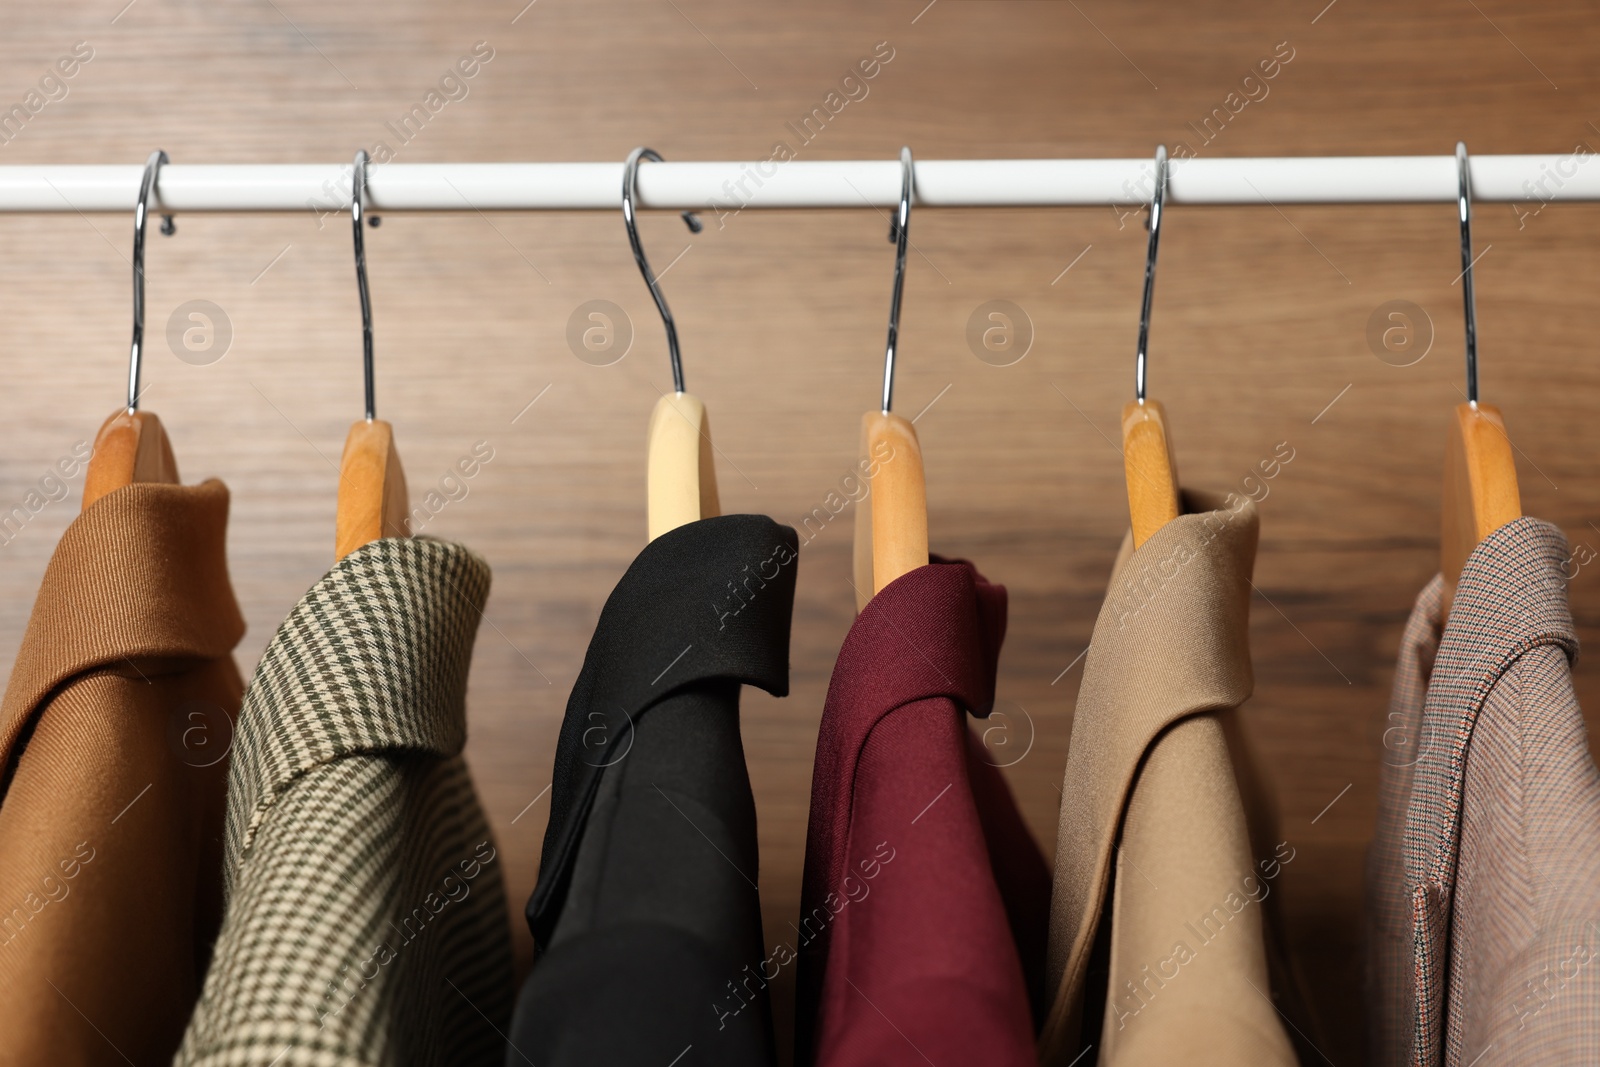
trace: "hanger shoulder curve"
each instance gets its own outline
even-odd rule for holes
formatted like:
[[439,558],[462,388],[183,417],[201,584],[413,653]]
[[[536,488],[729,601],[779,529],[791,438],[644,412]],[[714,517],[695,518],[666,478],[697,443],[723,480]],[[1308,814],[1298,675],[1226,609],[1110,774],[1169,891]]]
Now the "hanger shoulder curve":
[[647,471],[647,519],[649,540],[653,540],[672,529],[721,514],[708,416],[703,403],[697,397],[682,392],[663,395],[653,410],[648,429]]
[[1461,403],[1454,408],[1447,433],[1441,516],[1441,570],[1446,582],[1447,609],[1465,562],[1477,545],[1495,530],[1521,516],[1522,511],[1513,453],[1500,411],[1494,405]]
[[97,434],[86,474],[82,508],[86,509],[103,496],[135,482],[178,484],[179,476],[174,454],[167,434],[158,417],[151,412],[118,410],[104,422]]
[[342,455],[336,517],[335,561],[368,543],[385,537],[409,536],[409,497],[403,468],[394,444],[392,426],[386,420],[356,421],[350,429]]
[[[878,468],[871,478],[870,505],[858,514],[855,553],[858,610],[869,599],[899,577],[930,562],[925,477],[920,444],[912,424],[901,416],[870,411],[862,419],[862,435],[865,457]],[[863,530],[868,531],[869,544],[863,546]],[[861,568],[870,562],[870,574],[863,574]]]
[[852,554],[852,574],[858,615],[875,594],[873,575],[872,484],[876,473],[868,474],[872,471],[871,450],[871,431],[879,413],[868,412],[861,418],[858,449],[859,469],[867,477],[868,490],[855,505]]
[[1124,407],[1122,415],[1122,434],[1126,481],[1134,548],[1139,547],[1157,531],[1180,514],[1179,483],[1171,435],[1162,405],[1158,401],[1148,400],[1143,403],[1132,401]]

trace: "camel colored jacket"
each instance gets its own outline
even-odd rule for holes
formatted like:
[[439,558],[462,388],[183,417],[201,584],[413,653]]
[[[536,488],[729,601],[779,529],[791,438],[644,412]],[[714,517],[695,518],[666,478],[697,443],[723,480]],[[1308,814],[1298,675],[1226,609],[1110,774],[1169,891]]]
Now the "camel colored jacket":
[[1232,714],[1253,690],[1246,624],[1259,522],[1253,502],[1223,509],[1218,501],[1186,494],[1186,511],[1134,551],[1124,542],[1088,651],[1062,790],[1047,967],[1055,996],[1040,1037],[1041,1063],[1066,1067],[1092,1045],[1100,1065],[1183,1063],[1187,1065],[1291,1064],[1297,1061],[1270,995],[1262,906],[1294,850],[1289,845],[1253,847],[1245,801],[1254,795]]
[[50,561],[0,709],[0,756],[4,769],[0,824],[0,1061],[4,1066],[166,1064],[172,1058],[195,1000],[220,918],[223,826],[228,747],[243,685],[230,654],[245,630],[230,584],[224,554],[229,495],[220,481],[193,486],[134,484],[99,499],[70,524]]

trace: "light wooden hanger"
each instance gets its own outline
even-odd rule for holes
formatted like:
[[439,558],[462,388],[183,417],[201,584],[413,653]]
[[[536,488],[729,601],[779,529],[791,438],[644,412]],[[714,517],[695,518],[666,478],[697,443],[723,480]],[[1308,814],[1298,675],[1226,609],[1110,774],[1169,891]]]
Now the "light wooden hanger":
[[[351,211],[357,279],[362,314],[365,406],[363,419],[354,423],[347,436],[341,462],[336,519],[335,561],[366,544],[384,537],[403,537],[409,535],[409,499],[404,473],[394,442],[391,423],[375,418],[375,392],[372,313],[364,250],[363,217],[368,153],[358,150],[353,165]],[[380,220],[374,215],[369,223],[375,227]]]
[[[151,194],[156,191],[160,166],[169,160],[165,151],[155,151],[147,161],[135,209],[133,252],[133,326],[126,407],[110,415],[98,431],[86,474],[82,506],[84,510],[109,493],[136,482],[178,483],[179,477],[171,444],[157,415],[138,410],[143,347],[145,222]],[[161,232],[169,236],[176,231],[171,215],[163,215]]]
[[853,572],[859,613],[876,593],[901,576],[930,562],[925,480],[920,444],[911,422],[891,412],[893,381],[908,243],[909,216],[914,192],[913,156],[909,147],[901,148],[902,185],[897,213],[890,227],[889,240],[896,245],[895,271],[886,348],[881,411],[869,411],[862,416],[860,440],[863,461],[878,467],[869,492],[857,505],[854,533]]
[[1178,476],[1170,431],[1161,402],[1146,398],[1148,336],[1159,242],[1160,223],[1167,181],[1168,160],[1165,146],[1158,146],[1155,157],[1155,185],[1151,201],[1147,253],[1136,365],[1136,398],[1122,409],[1122,440],[1133,543],[1136,549],[1180,513]]
[[[652,413],[647,436],[647,527],[649,541],[683,525],[720,514],[708,414],[700,399],[686,392],[675,323],[656,276],[648,262],[639,237],[634,208],[639,163],[643,158],[661,163],[662,157],[652,149],[640,146],[631,152],[625,164],[622,197],[623,216],[633,254],[663,321],[666,332],[675,392],[661,397]],[[695,214],[685,211],[681,215],[692,233],[699,233],[702,227]]]
[[1475,294],[1473,284],[1473,260],[1470,227],[1470,177],[1466,146],[1458,141],[1456,149],[1465,323],[1467,400],[1454,408],[1447,432],[1441,515],[1441,570],[1444,580],[1444,611],[1448,614],[1463,566],[1479,542],[1505,524],[1522,516],[1520,496],[1511,446],[1499,408],[1478,402]]

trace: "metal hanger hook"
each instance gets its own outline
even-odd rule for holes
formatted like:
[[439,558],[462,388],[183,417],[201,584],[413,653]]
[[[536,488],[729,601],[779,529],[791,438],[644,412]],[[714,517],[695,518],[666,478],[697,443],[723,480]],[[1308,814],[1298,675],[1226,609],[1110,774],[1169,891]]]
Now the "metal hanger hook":
[[900,155],[902,174],[901,191],[896,214],[890,223],[889,240],[896,245],[895,271],[886,346],[882,400],[882,414],[890,414],[891,407],[908,242],[909,219],[914,191],[914,167],[912,151],[908,146],[903,146]]
[[[640,160],[646,159],[656,162],[664,162],[663,157],[651,148],[641,146],[634,149],[627,158],[624,170],[622,196],[622,210],[632,252],[660,314],[666,330],[670,361],[675,393],[685,393],[685,388],[681,357],[675,322],[660,287],[659,282],[645,255],[637,229],[635,207],[637,177]],[[691,233],[700,233],[703,227],[697,216],[688,210],[680,214]]]
[[1460,231],[1465,322],[1466,388],[1468,403],[1475,409],[1478,403],[1478,374],[1476,340],[1476,316],[1471,233],[1471,204],[1469,158],[1464,141],[1456,144],[1456,159],[1458,175],[1458,212]]
[[1148,225],[1149,232],[1136,361],[1136,401],[1141,404],[1145,403],[1147,387],[1148,338],[1158,253],[1161,216],[1165,197],[1168,174],[1168,156],[1164,145],[1159,145],[1155,154],[1155,185],[1152,195]]
[[[373,326],[370,295],[365,256],[363,231],[364,199],[366,191],[368,155],[365,150],[358,150],[353,163],[351,213],[355,260],[363,330],[364,417],[369,423],[375,419],[375,392]],[[373,216],[370,224],[377,225],[379,217]]]
[[[159,205],[159,193],[157,189],[160,167],[169,161],[166,151],[156,150],[147,160],[135,209],[133,252],[133,330],[131,343],[126,412],[131,415],[137,412],[142,361],[145,307],[144,267],[145,237],[145,225],[150,199],[154,192]],[[161,233],[170,236],[175,232],[175,225],[171,214],[162,214]]]

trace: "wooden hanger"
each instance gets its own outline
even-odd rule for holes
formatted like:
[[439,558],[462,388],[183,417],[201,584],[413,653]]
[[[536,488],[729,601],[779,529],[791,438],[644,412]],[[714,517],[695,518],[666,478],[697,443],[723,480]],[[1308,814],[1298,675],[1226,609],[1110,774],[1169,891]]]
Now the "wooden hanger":
[[1495,406],[1478,403],[1475,302],[1470,227],[1470,187],[1468,158],[1464,142],[1456,146],[1458,177],[1458,213],[1461,237],[1468,401],[1455,407],[1447,432],[1441,514],[1441,573],[1444,579],[1444,611],[1448,615],[1460,574],[1469,555],[1485,537],[1522,514],[1513,454],[1501,413]]
[[[144,310],[145,221],[151,194],[156,191],[160,167],[169,160],[165,151],[156,151],[148,158],[135,209],[133,252],[133,331],[126,407],[107,418],[98,432],[86,472],[82,509],[86,509],[102,497],[135,482],[178,483],[179,477],[171,443],[157,415],[139,410]],[[170,215],[163,215],[162,234],[170,235],[176,231]]]
[[352,182],[352,217],[356,267],[363,326],[365,417],[351,425],[342,454],[337,505],[335,561],[368,543],[386,537],[409,536],[409,499],[403,468],[394,445],[392,425],[376,418],[372,314],[364,251],[363,208],[368,157],[364,149],[356,154]]
[[896,246],[895,277],[891,304],[881,410],[862,415],[860,441],[863,474],[876,468],[870,477],[870,490],[856,506],[853,566],[858,613],[874,595],[899,577],[930,562],[925,479],[920,443],[911,422],[891,412],[893,380],[906,261],[910,207],[914,192],[914,173],[911,149],[901,148],[902,186],[897,215],[891,226],[889,238]]
[[1155,157],[1155,185],[1150,209],[1148,246],[1136,366],[1136,399],[1125,406],[1122,413],[1122,433],[1125,474],[1134,548],[1138,548],[1163,526],[1180,515],[1179,486],[1173,444],[1162,404],[1146,398],[1148,333],[1159,241],[1160,222],[1167,181],[1167,152],[1159,145]]
[[679,526],[721,514],[708,419],[704,404],[694,395],[679,392],[662,396],[652,411],[648,432],[647,469],[647,527],[650,541]]
[[[631,152],[625,164],[622,200],[624,221],[633,254],[664,323],[675,392],[661,397],[652,412],[647,437],[647,528],[650,541],[673,529],[721,514],[708,416],[701,400],[685,391],[683,370],[675,323],[656,276],[648,262],[637,229],[635,210],[638,166],[643,158],[658,162],[663,158],[651,148],[641,146]],[[690,231],[698,234],[702,227],[694,213],[684,212],[682,216]]]

